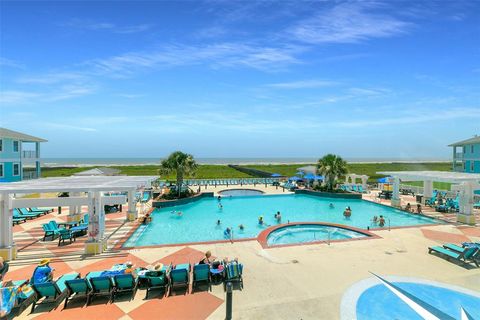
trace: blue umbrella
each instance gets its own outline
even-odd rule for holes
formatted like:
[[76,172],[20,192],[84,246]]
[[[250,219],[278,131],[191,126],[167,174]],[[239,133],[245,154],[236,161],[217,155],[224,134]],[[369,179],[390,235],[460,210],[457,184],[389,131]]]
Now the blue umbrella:
[[289,180],[290,181],[297,181],[302,180],[302,179],[296,176],[292,176],[294,177],[290,177]]
[[282,177],[282,175],[278,173],[275,173],[271,174],[271,177]]
[[314,179],[317,180],[322,180],[322,181],[325,179],[323,178],[325,177],[321,176],[316,175]]
[[305,175],[304,178],[310,180],[311,180],[315,179],[315,175],[313,173],[309,173]]
[[380,183],[391,183],[391,181],[392,177],[383,177],[385,178],[380,178],[376,180]]
[[305,173],[303,171],[300,171],[296,172],[296,175],[303,176]]

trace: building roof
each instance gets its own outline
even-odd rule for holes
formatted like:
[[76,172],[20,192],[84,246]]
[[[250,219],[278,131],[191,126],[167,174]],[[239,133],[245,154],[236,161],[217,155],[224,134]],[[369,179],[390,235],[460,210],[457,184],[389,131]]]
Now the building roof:
[[461,141],[448,145],[451,147],[457,146],[461,146],[471,144],[475,144],[480,143],[480,136],[476,135],[472,138],[471,138]]
[[302,171],[306,173],[311,173],[316,174],[316,166],[310,165],[311,166],[306,166],[298,168],[297,169],[298,171]]
[[15,140],[19,140],[25,142],[47,142],[47,140],[29,135],[15,131],[0,127],[0,138],[10,138]]
[[76,173],[75,172],[74,176],[112,176],[120,174],[120,170],[112,168],[104,167],[100,167],[102,168],[95,168]]
[[383,171],[376,173],[388,176],[397,177],[401,180],[406,181],[430,181],[441,182],[458,183],[470,181],[476,182],[480,182],[480,174],[470,173],[457,172],[439,171]]
[[15,193],[38,193],[61,192],[77,192],[100,191],[127,191],[133,189],[141,189],[150,186],[151,183],[159,177],[153,176],[72,176],[70,177],[65,177],[45,178],[6,183],[0,183],[0,192]]

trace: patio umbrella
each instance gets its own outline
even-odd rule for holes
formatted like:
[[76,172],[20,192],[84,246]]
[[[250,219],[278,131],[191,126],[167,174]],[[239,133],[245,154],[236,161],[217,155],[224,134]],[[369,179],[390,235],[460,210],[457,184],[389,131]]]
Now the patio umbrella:
[[315,175],[313,173],[309,173],[305,175],[304,178],[310,180],[311,180],[315,179]]
[[322,180],[323,182],[324,178],[323,176],[315,175],[315,178],[313,179],[318,180]]
[[282,175],[278,173],[275,173],[271,174],[271,177],[282,177]]
[[305,173],[302,171],[298,171],[297,170],[296,175],[303,176]]
[[296,176],[292,176],[294,177],[290,177],[289,180],[290,181],[297,181],[302,180],[302,179]]
[[393,183],[391,182],[392,178],[393,177],[383,177],[385,178],[380,178],[376,180],[380,183],[388,184],[389,183]]

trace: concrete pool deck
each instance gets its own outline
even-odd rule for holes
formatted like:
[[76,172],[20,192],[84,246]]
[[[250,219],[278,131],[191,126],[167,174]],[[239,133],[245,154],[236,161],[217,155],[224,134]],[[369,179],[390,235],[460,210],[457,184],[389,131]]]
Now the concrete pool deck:
[[[437,256],[428,254],[427,246],[440,245],[446,242],[480,241],[480,228],[453,224],[371,231],[381,238],[369,240],[263,249],[257,241],[250,241],[167,247],[139,248],[124,250],[115,249],[116,245],[137,224],[124,222],[126,212],[108,214],[106,223],[109,249],[106,253],[96,256],[83,256],[83,243],[85,239],[79,238],[75,244],[58,247],[56,241],[41,241],[41,224],[51,219],[61,221],[67,218],[64,210],[61,215],[54,213],[14,227],[14,238],[19,248],[19,259],[12,262],[6,279],[16,280],[29,278],[38,260],[50,256],[57,275],[75,271],[84,275],[88,272],[107,269],[116,263],[131,261],[138,266],[145,266],[159,261],[165,264],[199,261],[206,250],[212,251],[213,256],[237,258],[244,264],[244,290],[234,290],[233,310],[235,319],[339,319],[342,295],[353,284],[371,276],[369,271],[378,274],[421,278],[459,286],[480,292],[480,268],[469,268],[449,262]],[[134,300],[122,299],[112,304],[108,304],[100,298],[90,306],[82,307],[84,299],[75,300],[65,311],[62,305],[50,312],[45,307],[38,307],[33,315],[28,307],[19,318],[28,319],[117,319],[225,319],[225,296],[222,285],[213,285],[211,292],[203,291],[159,299],[155,292],[149,300],[144,300],[145,290],[139,290]],[[281,188],[257,186],[253,189],[282,193]]]

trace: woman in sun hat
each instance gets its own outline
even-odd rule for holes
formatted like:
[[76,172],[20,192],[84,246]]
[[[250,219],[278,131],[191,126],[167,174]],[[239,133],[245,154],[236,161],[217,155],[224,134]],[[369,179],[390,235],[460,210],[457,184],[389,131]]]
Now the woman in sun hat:
[[34,270],[32,278],[34,284],[38,284],[48,282],[52,280],[53,278],[53,273],[54,269],[50,267],[49,262],[50,264],[50,259],[42,259]]
[[145,274],[146,277],[157,277],[163,275],[164,271],[162,270],[163,266],[163,264],[162,263],[158,263],[153,267],[154,266],[149,266],[149,269]]

